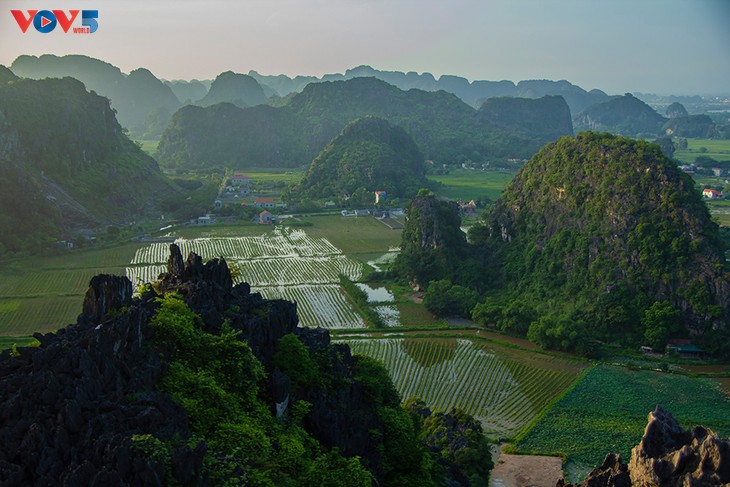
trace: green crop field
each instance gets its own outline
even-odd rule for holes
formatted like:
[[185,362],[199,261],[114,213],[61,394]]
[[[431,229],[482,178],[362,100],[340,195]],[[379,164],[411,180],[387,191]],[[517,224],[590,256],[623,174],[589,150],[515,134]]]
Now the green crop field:
[[530,351],[513,349],[479,339],[441,338],[386,338],[361,337],[344,340],[355,353],[372,357],[383,362],[402,398],[419,397],[434,409],[443,410],[458,407],[475,416],[482,424],[488,436],[514,436],[534,419],[544,407],[574,381],[588,363]]
[[81,311],[82,302],[90,280],[93,276],[100,273],[125,275],[125,266],[135,254],[142,244],[126,244],[111,248],[96,248],[67,251],[52,256],[34,257],[4,261],[0,270],[0,336],[13,337],[31,335],[35,332],[50,332],[73,322]]
[[[688,145],[687,150],[677,150],[673,156],[677,159],[688,164],[694,162],[695,158],[699,156],[707,156],[719,161],[730,161],[730,140],[702,139],[687,139]],[[701,152],[701,148],[705,148],[707,152]]]
[[349,256],[358,257],[362,254],[370,256],[376,253],[386,253],[391,249],[400,245],[401,235],[401,229],[391,229],[373,217],[344,217],[339,215],[312,216],[304,219],[313,225],[305,228],[306,233],[314,238],[325,238]]
[[432,175],[427,178],[445,185],[435,191],[437,195],[454,200],[462,200],[467,201],[487,196],[492,200],[496,200],[500,195],[505,186],[512,180],[515,174],[514,172],[500,171],[475,171],[462,169],[452,170],[448,175]]
[[515,446],[520,453],[559,454],[566,456],[568,464],[566,468],[573,479],[581,476],[601,462],[608,452],[620,453],[627,462],[632,448],[639,443],[647,422],[647,415],[659,404],[674,415],[686,429],[699,424],[709,427],[725,438],[730,434],[730,397],[722,393],[718,384],[709,380],[649,371],[633,371],[625,368],[603,365],[591,369],[575,387],[566,394],[525,436],[518,440]]

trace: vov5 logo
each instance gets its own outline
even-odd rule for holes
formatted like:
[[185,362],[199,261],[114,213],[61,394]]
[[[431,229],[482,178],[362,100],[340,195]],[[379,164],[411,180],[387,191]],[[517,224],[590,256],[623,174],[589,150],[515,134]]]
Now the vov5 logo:
[[27,10],[27,16],[22,10],[10,10],[23,33],[26,33],[31,23],[38,32],[45,34],[52,32],[59,24],[65,33],[68,33],[77,17],[81,12],[81,27],[73,27],[72,32],[79,34],[88,34],[96,32],[98,28],[98,10],[69,10],[68,12],[61,10]]

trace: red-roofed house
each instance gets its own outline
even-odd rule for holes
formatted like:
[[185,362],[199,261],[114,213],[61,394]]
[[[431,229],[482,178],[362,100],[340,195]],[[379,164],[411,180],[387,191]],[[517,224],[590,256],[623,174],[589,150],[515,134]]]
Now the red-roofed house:
[[384,191],[375,191],[375,203],[377,204],[383,201],[387,198],[387,193]]
[[702,195],[704,198],[711,199],[721,199],[723,196],[721,192],[714,189],[706,188],[703,191]]
[[274,208],[275,206],[274,199],[272,198],[257,198],[254,202],[254,206],[258,208]]
[[232,176],[231,181],[231,185],[234,186],[249,186],[249,177],[241,173],[236,173]]
[[265,210],[259,213],[259,223],[262,224],[272,224],[274,221],[274,216],[269,212]]

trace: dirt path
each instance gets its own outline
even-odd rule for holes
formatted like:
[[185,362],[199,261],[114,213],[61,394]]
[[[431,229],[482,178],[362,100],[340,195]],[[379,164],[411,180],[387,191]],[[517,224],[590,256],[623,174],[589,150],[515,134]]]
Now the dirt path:
[[500,454],[490,475],[490,487],[554,487],[559,479],[563,478],[562,465],[562,459],[558,457],[519,455]]

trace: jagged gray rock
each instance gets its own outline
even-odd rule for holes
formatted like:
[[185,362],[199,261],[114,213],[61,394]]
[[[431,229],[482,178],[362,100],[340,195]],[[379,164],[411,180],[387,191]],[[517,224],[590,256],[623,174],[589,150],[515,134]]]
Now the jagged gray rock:
[[629,465],[629,470],[633,486],[638,487],[665,486],[721,486],[730,484],[730,440],[719,438],[717,434],[706,428],[699,426],[690,431],[682,429],[670,413],[657,406],[656,410],[650,413],[648,417],[649,421],[640,444],[633,449]]
[[593,470],[581,484],[567,484],[562,480],[558,481],[557,487],[713,487],[730,485],[730,440],[721,438],[715,433],[699,425],[692,430],[684,430],[670,413],[657,406],[655,410],[648,415],[648,423],[641,441],[632,451],[631,457],[628,465],[622,464],[621,455],[608,454],[603,465]]

